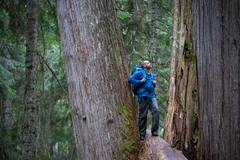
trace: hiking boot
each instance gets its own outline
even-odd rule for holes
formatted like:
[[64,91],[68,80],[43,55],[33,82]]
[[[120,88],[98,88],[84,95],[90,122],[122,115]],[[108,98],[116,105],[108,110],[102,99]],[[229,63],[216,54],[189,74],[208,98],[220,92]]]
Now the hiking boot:
[[158,136],[158,132],[157,131],[153,131],[155,132],[152,132],[152,136]]
[[140,140],[144,140],[145,138],[145,136],[140,136]]

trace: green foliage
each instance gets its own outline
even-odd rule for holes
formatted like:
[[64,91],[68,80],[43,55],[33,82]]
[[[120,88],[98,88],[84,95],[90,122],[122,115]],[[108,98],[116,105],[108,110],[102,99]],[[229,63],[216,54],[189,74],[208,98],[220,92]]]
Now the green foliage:
[[[54,159],[58,160],[71,158],[75,160],[76,156],[75,144],[72,127],[71,109],[69,104],[68,95],[66,94],[67,86],[66,78],[64,70],[63,56],[60,50],[61,46],[56,17],[55,9],[55,5],[54,1],[50,1],[49,0],[50,4],[40,3],[39,26],[39,43],[38,47],[40,64],[39,71],[39,90],[40,94],[44,96],[39,99],[39,103],[41,107],[38,112],[39,118],[38,134],[39,139],[37,147],[40,149],[37,155],[37,159]],[[51,154],[49,157],[49,151],[52,150]],[[46,148],[43,152],[43,147]]]
[[117,12],[118,18],[122,19],[126,19],[131,17],[132,15],[128,12],[119,11]]
[[[150,49],[151,45],[150,41],[151,37],[151,32],[149,10],[148,1],[144,1],[136,0],[138,1],[123,0],[125,1],[117,0],[117,6],[118,12],[123,12],[128,13],[132,16],[130,18],[120,19],[121,28],[129,62],[130,71],[133,66],[138,65],[144,60],[147,59],[151,61]],[[171,44],[172,24],[172,1],[162,0],[160,1],[156,1],[156,14],[157,50],[157,78],[158,84],[157,97],[161,114],[161,124],[163,124],[165,116],[168,94],[169,69],[170,63]]]
[[[64,70],[62,54],[60,48],[60,41],[55,10],[55,1],[52,0],[48,1],[43,0],[39,2],[39,14],[38,47],[38,82],[39,86],[38,91],[38,118],[37,131],[38,135],[37,142],[37,154],[36,159],[67,159],[69,158],[76,159],[76,154],[71,117],[71,111],[68,98],[66,94],[67,86],[66,78]],[[3,9],[0,10],[0,75],[0,102],[7,98],[12,102],[11,112],[12,114],[12,130],[11,134],[6,131],[0,120],[0,152],[4,154],[5,158],[0,157],[0,159],[21,159],[22,149],[22,131],[24,111],[25,71],[25,57],[26,49],[25,44],[26,38],[25,30],[26,26],[26,1],[24,0],[10,7],[7,5],[2,5]],[[6,138],[10,134],[13,141],[7,141]],[[57,150],[53,151],[54,146]],[[2,116],[2,107],[0,113]]]
[[[25,41],[21,38],[25,37],[25,34],[22,23],[19,23],[23,16],[20,12],[17,15],[9,5],[3,4],[5,5],[1,5],[0,14],[0,75],[0,103],[2,106],[3,101],[7,100],[11,101],[12,107],[11,105],[12,124],[10,132],[6,130],[6,126],[4,126],[2,120],[0,123],[0,140],[1,151],[6,158],[0,157],[0,159],[21,159],[22,128],[23,106],[24,85],[24,81],[25,53]],[[23,8],[23,1],[18,4],[18,9],[14,10],[15,11],[19,11]],[[0,115],[3,116],[3,110],[1,105]],[[15,26],[18,25],[18,27]]]
[[0,124],[0,154],[1,152],[0,157],[0,159],[12,159],[11,156],[10,150],[9,149],[5,149],[8,148],[10,144],[9,143],[7,140],[5,135],[6,135],[8,134],[3,124],[1,122]]
[[7,70],[6,68],[1,65],[0,66],[0,74],[4,76],[1,76],[0,81],[0,92],[1,96],[5,98],[6,97],[10,96],[14,96],[15,94],[15,92],[13,88],[11,88],[11,81],[10,83],[9,78],[13,77],[12,76],[12,73]]

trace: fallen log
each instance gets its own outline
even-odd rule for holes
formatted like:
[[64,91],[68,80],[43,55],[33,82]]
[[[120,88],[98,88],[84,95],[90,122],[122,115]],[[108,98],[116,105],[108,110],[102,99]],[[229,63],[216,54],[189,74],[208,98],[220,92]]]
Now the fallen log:
[[157,136],[152,136],[150,131],[148,129],[147,132],[145,140],[140,141],[140,146],[139,155],[138,153],[139,160],[187,160],[185,156],[179,151],[173,148],[166,142],[164,140]]

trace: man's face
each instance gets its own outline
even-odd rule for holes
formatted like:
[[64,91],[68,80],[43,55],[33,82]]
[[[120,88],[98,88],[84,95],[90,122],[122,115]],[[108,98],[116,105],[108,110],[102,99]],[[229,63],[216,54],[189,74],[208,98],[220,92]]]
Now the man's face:
[[152,68],[152,64],[148,61],[144,61],[144,68],[151,69]]

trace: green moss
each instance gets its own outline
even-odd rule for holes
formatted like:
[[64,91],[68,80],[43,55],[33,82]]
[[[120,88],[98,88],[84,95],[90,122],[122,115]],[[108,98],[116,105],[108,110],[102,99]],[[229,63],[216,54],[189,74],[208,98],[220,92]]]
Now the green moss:
[[199,138],[198,129],[199,131],[198,126],[197,120],[198,122],[197,118],[198,120],[197,113],[197,107],[195,103],[194,108],[194,112],[192,116],[192,123],[195,124],[194,130],[193,131],[192,140],[192,144],[193,144],[195,149],[197,149],[197,145]]
[[112,80],[115,81],[116,81],[116,77],[115,76],[111,76]]
[[195,101],[197,101],[197,89],[195,87],[192,91],[192,99]]
[[184,50],[184,55],[185,59],[191,61],[194,66],[195,60],[195,55],[193,51],[192,43],[188,41],[185,43]]
[[113,38],[116,39],[116,44],[115,42],[116,47],[115,58],[118,66],[121,67],[122,65],[122,60],[120,48],[118,43],[117,42],[117,37]]
[[[193,137],[193,143],[196,144],[197,144],[199,138],[199,136],[197,130],[195,130]],[[196,146],[193,148],[197,148],[197,145]]]
[[186,42],[184,48],[184,53],[185,59],[190,59],[192,56],[193,51],[192,50],[192,43],[190,42]]
[[129,159],[130,154],[134,152],[135,150],[135,145],[134,134],[133,119],[132,114],[128,106],[124,105],[122,105],[122,107],[118,109],[118,112],[123,116],[124,120],[124,130],[122,134],[122,139],[120,143],[120,145],[122,152],[127,156],[124,158],[128,157]]
[[192,51],[192,43],[190,42],[186,42],[185,45],[185,51]]
[[114,120],[111,118],[107,120],[107,124],[111,124],[114,123]]
[[119,47],[115,48],[117,49],[117,53],[115,53],[115,57],[118,67],[121,67],[122,65],[122,59],[120,54],[120,50],[119,49],[118,51]]

